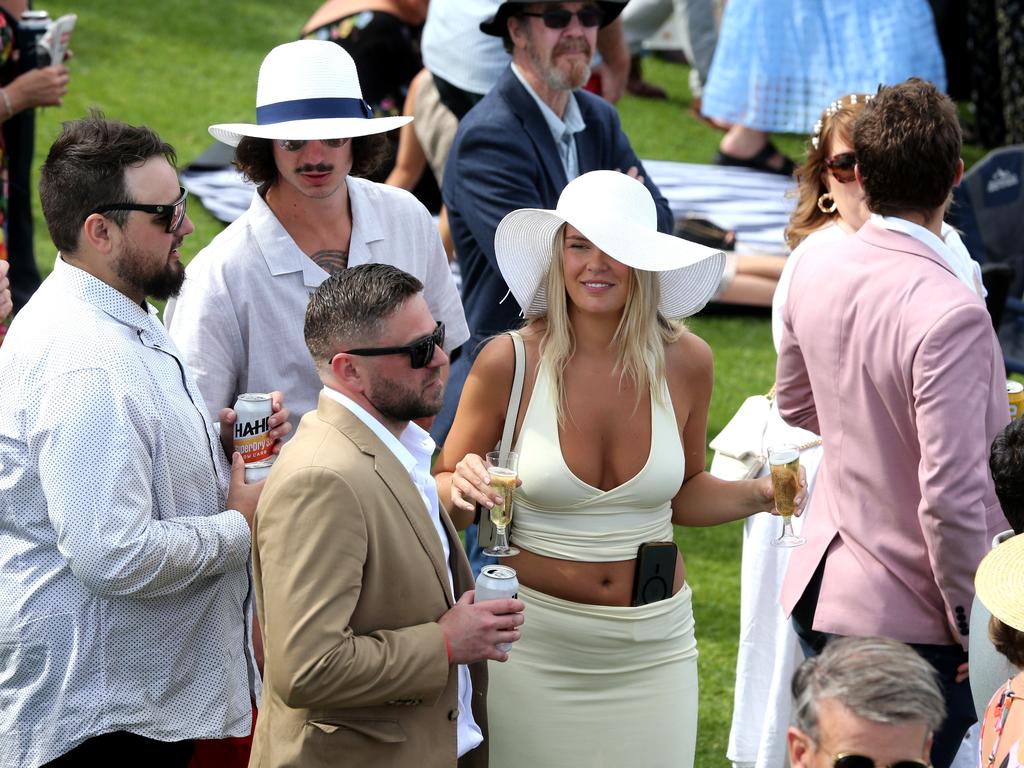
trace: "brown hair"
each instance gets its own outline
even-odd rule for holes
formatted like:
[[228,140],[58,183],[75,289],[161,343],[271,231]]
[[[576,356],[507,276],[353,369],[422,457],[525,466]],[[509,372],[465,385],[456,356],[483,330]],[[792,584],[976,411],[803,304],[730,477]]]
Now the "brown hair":
[[[248,179],[257,185],[262,196],[278,179],[278,171],[273,155],[272,140],[252,137],[242,137],[235,151],[234,165]],[[360,177],[368,177],[384,163],[391,153],[392,149],[385,134],[374,134],[367,136],[352,138],[352,151],[353,163],[350,175]]]
[[[135,126],[105,118],[101,112],[93,110],[87,117],[63,123],[61,133],[51,147],[40,172],[39,191],[42,211],[53,243],[64,253],[74,254],[77,249],[83,224],[96,208],[108,204],[133,201],[125,183],[125,169],[143,164],[151,157],[162,156],[173,167],[176,162],[175,151],[171,145],[163,141],[156,132],[145,126]],[[120,226],[124,225],[129,211],[114,210],[103,215]]]
[[841,98],[832,104],[824,111],[816,128],[817,147],[812,139],[808,148],[805,162],[796,170],[797,187],[796,192],[797,202],[785,232],[785,239],[790,250],[795,249],[808,235],[824,226],[836,213],[824,213],[818,207],[817,202],[820,196],[828,191],[825,182],[825,176],[828,172],[824,161],[829,158],[837,137],[852,146],[853,125],[870,97],[865,94],[855,93]]
[[962,139],[958,114],[952,101],[929,83],[918,78],[911,78],[903,83],[881,88],[856,121],[853,138],[867,207],[871,212],[883,215],[897,215],[908,212],[929,213],[946,205],[959,167]]
[[1006,624],[993,615],[989,622],[989,635],[996,650],[1005,657],[1010,663],[1019,668],[1024,668],[1024,633]]

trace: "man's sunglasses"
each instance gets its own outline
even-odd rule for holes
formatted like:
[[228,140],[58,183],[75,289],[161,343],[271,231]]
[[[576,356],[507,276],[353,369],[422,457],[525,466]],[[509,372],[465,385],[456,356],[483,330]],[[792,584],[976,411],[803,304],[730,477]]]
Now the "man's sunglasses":
[[159,221],[165,223],[166,233],[174,233],[179,229],[186,215],[186,206],[187,192],[183,187],[179,187],[180,195],[178,199],[172,203],[164,204],[142,204],[125,202],[105,204],[94,209],[93,213],[102,214],[112,211],[140,211],[155,215]]
[[855,180],[855,169],[857,162],[854,152],[847,152],[838,154],[824,160],[824,164],[835,179],[841,183],[848,183]]
[[353,349],[345,352],[347,354],[362,356],[376,356],[400,354],[410,354],[410,365],[412,369],[420,369],[429,364],[434,354],[435,347],[443,347],[445,336],[445,327],[443,322],[438,322],[432,334],[423,337],[403,346]]
[[587,6],[575,12],[562,8],[551,9],[540,12],[529,12],[523,11],[518,15],[541,18],[546,27],[552,29],[562,29],[567,27],[575,15],[583,27],[591,28],[600,26],[604,17],[603,11],[599,7]]
[[[280,139],[276,141],[280,148],[289,152],[296,152],[302,149],[309,141],[306,140]],[[320,139],[321,143],[330,148],[335,149],[344,145],[350,139],[346,138],[334,138],[330,139]]]
[[871,758],[866,756],[854,754],[841,754],[834,756],[833,768],[931,768],[929,764],[914,760],[909,760],[899,761],[885,766],[879,765]]

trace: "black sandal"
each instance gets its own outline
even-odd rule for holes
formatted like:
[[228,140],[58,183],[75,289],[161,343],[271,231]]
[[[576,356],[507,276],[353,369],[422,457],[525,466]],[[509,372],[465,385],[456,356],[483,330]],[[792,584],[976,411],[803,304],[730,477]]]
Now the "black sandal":
[[736,241],[736,233],[721,227],[708,220],[701,218],[688,216],[676,220],[673,234],[688,241],[724,251],[731,251],[735,249]]
[[[745,167],[765,172],[787,176],[792,176],[797,167],[794,161],[780,152],[771,141],[768,141],[762,149],[750,158],[739,158],[720,151],[715,155],[714,164],[723,166],[738,167]],[[771,166],[769,162],[777,156],[783,157],[784,161],[781,167],[777,168]]]

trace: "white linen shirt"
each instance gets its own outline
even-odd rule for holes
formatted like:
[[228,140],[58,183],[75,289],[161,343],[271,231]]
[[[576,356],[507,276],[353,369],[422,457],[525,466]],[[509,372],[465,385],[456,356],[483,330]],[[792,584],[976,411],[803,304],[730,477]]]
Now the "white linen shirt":
[[151,306],[144,309],[104,282],[58,258],[55,269],[13,323],[0,352],[0,620],[0,767],[32,767],[56,758],[90,737],[120,729],[162,741],[246,735],[251,730],[251,697],[258,685],[248,641],[250,531],[241,513],[225,509],[228,468],[200,394]]
[[[188,266],[184,290],[165,314],[169,332],[191,369],[214,421],[222,407],[231,407],[239,393],[282,391],[291,412],[293,433],[302,415],[315,408],[322,383],[304,342],[303,325],[309,297],[329,275],[297,246],[259,193],[254,193],[250,208],[209,243]],[[407,191],[353,177],[346,177],[353,222],[347,265],[387,263],[415,275],[424,285],[424,296],[433,317],[446,324],[446,353],[470,338],[462,306],[436,227],[426,209]]]
[[[440,509],[435,479],[431,475],[432,456],[436,445],[428,433],[411,421],[397,439],[384,425],[353,400],[337,390],[324,386],[323,393],[343,406],[375,434],[402,464],[420,495],[442,546],[449,585],[449,593],[455,600],[453,576],[451,571],[449,539],[440,518]],[[458,665],[457,757],[462,756],[482,743],[483,735],[473,715],[471,703],[472,697],[472,681],[467,665]]]

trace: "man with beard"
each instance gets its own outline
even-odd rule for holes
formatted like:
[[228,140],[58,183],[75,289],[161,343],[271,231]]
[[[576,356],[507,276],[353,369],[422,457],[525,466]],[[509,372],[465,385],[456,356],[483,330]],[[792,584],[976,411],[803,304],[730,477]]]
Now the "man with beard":
[[189,266],[187,283],[167,322],[172,337],[182,351],[213,414],[243,392],[283,391],[297,417],[316,408],[320,382],[316,369],[304,351],[302,320],[311,292],[333,272],[365,263],[389,263],[408,271],[424,282],[424,296],[433,314],[449,329],[444,350],[451,351],[468,338],[462,306],[436,226],[424,206],[406,191],[367,180],[389,149],[384,134],[411,121],[411,117],[374,117],[362,97],[356,64],[341,46],[325,40],[302,40],[275,47],[264,59],[258,77],[255,124],[217,124],[208,129],[215,138],[236,148],[235,165],[258,186],[249,209],[196,256]]
[[370,263],[333,274],[313,292],[305,317],[304,336],[323,383],[317,409],[306,414],[271,472],[254,521],[254,580],[266,651],[265,693],[254,739],[253,765],[266,766],[377,765],[423,768],[459,765],[485,766],[485,661],[509,658],[497,645],[518,640],[523,604],[514,598],[473,604],[472,575],[448,515],[441,510],[430,468],[434,445],[428,434],[410,420],[435,414],[443,400],[444,324],[433,320],[418,279],[392,266]]
[[[178,248],[193,228],[173,164],[175,151],[151,130],[93,116],[66,123],[41,169],[41,207],[59,255],[53,272],[16,317],[0,353],[0,652],[3,704],[0,708],[0,764],[35,767],[53,761],[62,766],[120,763],[129,754],[134,765],[186,766],[196,739],[247,735],[251,727],[251,697],[259,693],[248,630],[250,523],[263,484],[245,485],[242,458],[235,453],[229,466],[200,394],[146,296],[165,299],[178,291],[184,278]],[[271,434],[280,439],[290,428],[277,396]]]
[[588,79],[598,28],[611,23],[620,14],[623,2],[503,2],[492,17],[479,25],[482,32],[502,38],[513,60],[492,90],[463,118],[447,161],[443,191],[462,279],[462,295],[471,339],[453,363],[445,404],[433,428],[434,438],[443,441],[453,420],[460,392],[481,342],[521,323],[517,303],[505,299],[509,291],[498,270],[493,244],[495,228],[505,215],[516,208],[553,209],[567,181],[585,172],[601,169],[618,170],[642,177],[657,202],[659,231],[672,232],[673,218],[667,202],[648,177],[621,128],[615,108],[595,95],[578,90]]

